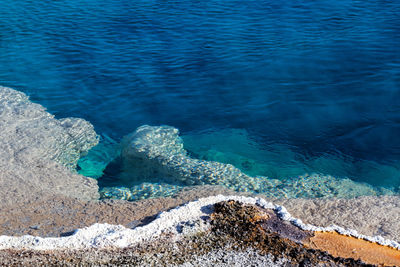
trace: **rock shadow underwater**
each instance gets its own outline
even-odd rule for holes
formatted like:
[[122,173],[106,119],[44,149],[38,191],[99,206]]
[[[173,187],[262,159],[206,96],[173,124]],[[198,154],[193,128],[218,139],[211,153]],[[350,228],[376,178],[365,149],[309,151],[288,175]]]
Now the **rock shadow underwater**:
[[[372,185],[347,178],[339,178],[329,175],[314,173],[308,174],[307,171],[317,166],[321,169],[330,164],[331,168],[346,163],[333,159],[322,158],[314,159],[314,165],[308,166],[299,161],[294,162],[295,155],[290,155],[288,150],[265,151],[257,147],[257,144],[248,137],[245,131],[239,130],[220,132],[213,134],[179,136],[179,129],[169,126],[155,126],[143,125],[131,134],[125,137],[119,144],[107,137],[85,157],[77,163],[80,168],[79,173],[93,177],[98,179],[101,197],[118,199],[133,200],[148,198],[171,196],[186,188],[199,185],[219,185],[240,192],[259,194],[274,198],[306,198],[331,197],[350,198],[365,195],[391,195],[396,194],[398,189]],[[254,156],[269,158],[286,158],[288,166],[279,165],[279,159],[271,163],[259,162],[249,157]],[[235,151],[245,151],[242,155],[234,155]],[[269,176],[254,175],[260,172]],[[275,178],[283,173],[283,177]],[[230,148],[227,146],[235,146],[239,147]],[[233,162],[235,166],[231,164],[226,162]]]

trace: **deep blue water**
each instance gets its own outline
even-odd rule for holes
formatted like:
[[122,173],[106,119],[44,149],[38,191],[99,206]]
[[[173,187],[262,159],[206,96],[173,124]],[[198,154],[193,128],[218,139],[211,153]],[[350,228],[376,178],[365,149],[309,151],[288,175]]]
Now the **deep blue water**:
[[[324,155],[332,155],[349,158],[349,162],[371,161],[389,165],[400,171],[400,1],[355,1],[345,0],[287,1],[235,0],[183,1],[80,0],[58,1],[0,0],[0,84],[24,91],[58,117],[72,116],[85,118],[95,125],[96,131],[118,140],[142,124],[160,125],[165,124],[177,127],[185,134],[224,129],[246,129],[251,138],[259,143],[261,148],[276,144],[284,146],[307,159]],[[353,169],[352,174],[340,171],[340,175],[362,180]],[[392,181],[400,183],[400,174],[393,174]],[[368,182],[378,184],[382,178],[378,176],[374,182],[369,177]]]

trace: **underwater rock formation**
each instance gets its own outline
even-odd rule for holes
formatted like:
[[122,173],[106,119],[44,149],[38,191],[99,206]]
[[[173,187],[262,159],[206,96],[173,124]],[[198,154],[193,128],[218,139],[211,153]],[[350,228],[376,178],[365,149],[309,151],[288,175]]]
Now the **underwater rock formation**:
[[161,197],[169,197],[174,196],[184,189],[188,189],[193,187],[185,186],[180,186],[171,184],[161,183],[150,183],[144,182],[129,188],[127,187],[102,187],[99,192],[102,199],[119,199],[123,200],[134,201],[142,199],[156,198]]
[[200,160],[189,157],[183,147],[183,143],[179,135],[178,129],[168,126],[151,126],[145,125],[140,127],[132,134],[126,137],[124,141],[125,145],[122,154],[125,170],[129,175],[129,179],[136,177],[143,179],[158,177],[165,179],[169,182],[184,185],[191,185],[214,184],[223,185],[241,191],[248,191],[259,192],[262,186],[263,179],[248,176],[232,165],[217,162]]
[[[110,263],[115,265],[126,264],[153,265],[160,262],[170,265],[188,266],[210,260],[210,265],[225,262],[239,262],[245,264],[276,266],[282,265],[325,266],[364,266],[370,264],[399,265],[399,243],[378,236],[366,237],[354,231],[341,232],[339,227],[317,227],[295,222],[283,207],[274,206],[262,199],[222,196],[199,200],[166,212],[137,221],[133,216],[140,209],[148,211],[149,206],[123,202],[110,202],[85,201],[98,198],[96,181],[71,172],[76,165],[78,158],[98,142],[92,126],[84,120],[71,118],[57,120],[41,106],[30,102],[27,96],[11,89],[0,87],[0,196],[3,219],[0,226],[17,232],[30,234],[40,231],[62,232],[72,225],[87,226],[99,221],[99,217],[113,224],[124,223],[126,227],[114,225],[96,224],[59,238],[44,239],[32,236],[15,237],[1,236],[0,263],[13,265],[63,264],[68,265]],[[298,192],[321,196],[342,193],[351,188],[357,195],[363,187],[357,183],[337,182],[348,180],[325,176],[305,176],[292,180],[287,179],[277,180],[260,177],[250,177],[231,165],[195,159],[188,156],[178,135],[178,130],[165,126],[159,127],[143,126],[124,141],[126,145],[123,154],[128,178],[132,173],[137,180],[160,176],[170,183],[142,183],[136,187],[139,193],[158,197],[157,192],[174,191],[184,185],[207,184],[220,184],[237,190],[257,192],[277,197],[287,193],[289,197]],[[354,220],[354,225],[360,227],[359,221],[371,216],[378,220],[368,222],[376,229],[371,232],[377,235],[382,231],[386,236],[394,236],[398,241],[398,227],[396,223],[384,225],[379,221],[399,221],[394,216],[384,217],[396,212],[397,198],[375,199],[391,212],[383,212],[374,204],[374,210],[366,208],[362,209],[363,219],[354,215],[354,211],[360,204],[344,200],[329,204],[328,200],[317,200],[328,204],[320,215],[343,218],[344,203],[351,204],[348,221]],[[293,205],[299,210],[299,203],[305,203],[308,219],[316,217],[309,200],[293,200]],[[367,207],[373,203],[367,198],[359,200]],[[10,203],[14,203],[14,214],[7,208]],[[329,211],[328,207],[334,207],[339,216]],[[75,197],[84,200],[77,205]],[[170,199],[163,199],[168,203],[172,204]],[[37,251],[45,248],[51,249],[47,251]],[[14,225],[19,225],[21,230],[16,229]],[[209,195],[211,189],[205,189]],[[67,216],[70,222],[64,222]]]
[[165,185],[171,184],[175,190],[182,186],[202,185],[206,184],[213,185],[221,185],[234,190],[242,192],[260,193],[270,198],[293,198],[304,197],[308,198],[323,197],[339,197],[350,198],[365,195],[395,194],[393,191],[383,188],[376,188],[365,183],[356,182],[346,178],[341,179],[329,175],[309,174],[296,177],[282,177],[278,179],[271,179],[261,176],[251,177],[232,165],[213,161],[200,160],[190,157],[184,147],[178,129],[168,126],[153,126],[143,125],[123,140],[122,147],[123,172],[122,179],[126,183],[131,183],[134,187],[117,189],[107,188],[102,188],[102,196],[106,198],[117,198],[121,195],[123,199],[132,200],[139,199],[149,195],[149,187],[152,191],[150,195],[159,196],[163,194],[161,186],[149,186],[152,180]]
[[98,199],[98,189],[96,181],[71,172],[75,167],[80,156],[98,143],[98,138],[92,125],[83,119],[73,118],[68,118],[57,120],[40,105],[30,102],[25,94],[9,88],[0,87],[0,199],[2,199],[2,209],[8,203],[23,202],[42,197],[48,194],[58,194],[85,199]]

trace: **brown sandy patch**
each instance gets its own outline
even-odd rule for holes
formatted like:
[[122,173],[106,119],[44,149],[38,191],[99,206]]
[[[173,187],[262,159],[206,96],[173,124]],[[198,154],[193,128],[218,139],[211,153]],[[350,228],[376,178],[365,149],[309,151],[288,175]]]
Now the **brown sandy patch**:
[[[63,233],[98,223],[120,224],[129,227],[139,224],[141,220],[147,217],[197,199],[220,194],[227,195],[240,194],[231,190],[217,186],[197,186],[181,192],[173,198],[164,198],[150,199],[133,202],[118,200],[92,201],[84,201],[62,196],[45,197],[40,196],[22,205],[17,203],[8,207],[0,207],[0,235],[20,235],[29,234],[39,236],[58,236]],[[271,202],[285,206],[294,217],[302,219],[304,222],[319,226],[327,226],[334,224],[350,229],[356,230],[361,234],[372,236],[379,235],[396,241],[400,240],[400,196],[383,196],[381,197],[363,197],[352,199],[266,199]]]
[[[0,262],[7,265],[22,266],[52,265],[59,266],[89,266],[106,264],[112,266],[128,265],[133,266],[169,266],[191,262],[196,258],[215,256],[213,260],[216,264],[226,262],[222,256],[230,251],[234,254],[241,253],[251,250],[257,254],[245,254],[242,259],[247,263],[240,266],[270,266],[275,262],[265,265],[260,263],[266,256],[272,259],[283,259],[290,266],[345,266],[398,265],[400,251],[361,240],[333,233],[312,232],[303,230],[279,218],[276,213],[269,209],[265,209],[259,206],[250,204],[243,204],[237,201],[222,201],[214,205],[214,211],[211,215],[211,227],[209,231],[187,234],[178,237],[175,232],[166,232],[154,240],[140,243],[128,248],[89,249],[77,250],[51,250],[47,251],[29,250],[0,250]],[[187,192],[189,196],[195,192]],[[189,224],[181,227],[191,227]],[[359,244],[360,240],[363,244]]]
[[365,263],[381,266],[400,266],[400,251],[389,247],[370,242],[365,240],[343,235],[333,232],[315,232],[313,237],[310,238],[309,246],[314,249],[326,251],[332,256],[337,257],[359,259]]
[[[98,142],[92,125],[84,120],[69,118],[59,120],[47,112],[44,107],[30,102],[25,94],[8,88],[0,87],[0,105],[3,109],[0,115],[1,136],[0,141],[0,235],[20,235],[27,234],[45,236],[55,236],[96,223],[121,224],[130,227],[134,226],[146,217],[196,199],[222,193],[226,195],[238,193],[220,187],[206,186],[199,186],[181,193],[176,198],[163,198],[139,201],[132,203],[121,201],[95,201],[99,195],[96,181],[70,172],[81,155]],[[363,234],[372,236],[379,235],[389,239],[400,241],[400,196],[373,197],[371,196],[352,199],[293,199],[285,200],[267,199],[278,204],[284,205],[293,216],[301,219],[305,222],[320,226],[327,226],[334,224],[347,228],[354,229]],[[224,179],[222,171],[219,175]]]
[[337,266],[341,265],[348,266],[365,266],[365,263],[351,256],[339,254],[335,255],[326,252],[329,245],[325,248],[307,246],[312,238],[313,232],[303,230],[277,217],[275,213],[271,210],[267,210],[254,205],[243,204],[237,201],[225,201],[214,204],[214,212],[211,217],[212,232],[217,236],[226,238],[229,237],[233,239],[237,242],[237,246],[243,248],[249,246],[255,248],[263,253],[286,258],[295,266]]
[[55,236],[59,236],[80,228],[86,227],[98,223],[120,224],[130,228],[142,223],[150,220],[161,211],[165,211],[188,202],[204,197],[212,195],[225,194],[230,195],[234,193],[221,187],[215,186],[198,186],[181,192],[173,198],[167,198],[149,199],[132,202],[120,200],[85,201],[58,195],[50,197],[39,197],[35,200],[31,200],[23,204],[19,203],[5,208],[0,206],[0,235],[8,235],[19,236],[27,234],[44,237]]
[[293,217],[302,219],[303,222],[318,226],[326,227],[334,224],[342,227],[346,229],[352,229],[356,230],[361,234],[371,236],[375,236],[379,235],[385,238],[397,241],[400,241],[400,196],[364,196],[350,199],[340,199],[336,198],[328,199],[286,199],[272,200],[276,204],[283,205],[289,211]]

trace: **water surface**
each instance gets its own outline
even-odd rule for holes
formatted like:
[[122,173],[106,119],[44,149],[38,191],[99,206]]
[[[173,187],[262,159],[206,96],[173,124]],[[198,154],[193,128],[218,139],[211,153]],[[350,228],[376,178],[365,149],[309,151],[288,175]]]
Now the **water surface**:
[[[264,175],[275,178],[292,177],[308,172],[314,172],[349,178],[376,186],[382,185],[396,190],[400,184],[400,16],[400,1],[299,1],[291,0],[286,2],[217,0],[205,1],[106,1],[84,0],[56,1],[0,0],[0,84],[26,92],[58,117],[72,116],[85,118],[95,125],[96,131],[117,141],[143,124],[157,125],[166,124],[179,128],[188,141],[187,147],[193,154],[206,159],[230,162],[252,175]],[[235,136],[220,138],[217,145],[212,143],[216,136],[238,131],[246,131],[248,146],[235,146],[238,140]],[[201,143],[190,142],[189,138],[206,132]],[[256,162],[256,167],[249,168],[247,162]]]

